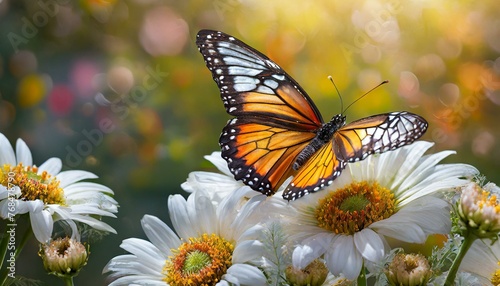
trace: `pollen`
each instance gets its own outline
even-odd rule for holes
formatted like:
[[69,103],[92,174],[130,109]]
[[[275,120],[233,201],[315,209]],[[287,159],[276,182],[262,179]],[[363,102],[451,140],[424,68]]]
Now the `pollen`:
[[395,204],[394,194],[387,189],[382,187],[377,183],[371,183],[363,181],[352,183],[341,189],[339,189],[321,200],[315,211],[318,226],[322,228],[333,232],[337,234],[342,234],[351,235],[367,227],[373,223],[390,217],[396,211]]
[[176,286],[179,285],[214,285],[218,283],[227,270],[232,264],[232,256],[234,249],[234,245],[228,241],[214,234],[204,234],[200,237],[196,238],[190,238],[189,241],[184,243],[177,249],[172,250],[173,255],[167,261],[163,271],[165,276],[164,281],[170,285]]
[[21,194],[17,199],[28,201],[33,201],[38,199],[42,201],[46,204],[54,204],[65,205],[64,192],[60,185],[59,180],[49,174],[45,171],[38,175],[38,168],[35,166],[23,166],[21,163],[13,167],[5,163],[0,169],[0,183],[8,189],[16,187],[20,188]]
[[[499,267],[493,274],[490,281],[491,281],[492,285],[500,285],[500,269]],[[500,267],[500,261],[496,263]]]

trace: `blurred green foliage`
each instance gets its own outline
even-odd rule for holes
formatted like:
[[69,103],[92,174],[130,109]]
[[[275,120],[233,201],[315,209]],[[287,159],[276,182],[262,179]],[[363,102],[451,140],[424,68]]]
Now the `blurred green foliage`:
[[[266,54],[291,74],[311,96],[326,119],[341,111],[339,99],[327,76],[332,76],[346,105],[383,80],[391,81],[351,107],[347,113],[348,121],[378,113],[406,109],[424,116],[431,125],[423,139],[437,142],[434,150],[453,149],[459,153],[450,160],[476,165],[492,181],[499,183],[500,131],[497,125],[500,119],[500,7],[496,1],[313,1],[239,1],[235,0],[195,1],[40,0],[30,1],[0,0],[0,131],[14,143],[19,136],[29,144],[38,165],[51,157],[61,157],[67,169],[80,169],[94,172],[101,178],[97,181],[112,188],[121,207],[117,219],[107,221],[119,231],[92,246],[89,264],[75,281],[81,285],[106,285],[100,271],[110,258],[123,252],[117,245],[126,237],[143,237],[139,219],[146,213],[168,219],[166,203],[169,194],[182,193],[180,186],[190,171],[211,168],[202,156],[217,150],[220,131],[229,117],[224,111],[217,89],[194,43],[196,32],[203,28],[217,29],[233,35]],[[31,261],[37,245],[26,248],[19,261],[19,274],[53,283],[43,272],[42,265]]]

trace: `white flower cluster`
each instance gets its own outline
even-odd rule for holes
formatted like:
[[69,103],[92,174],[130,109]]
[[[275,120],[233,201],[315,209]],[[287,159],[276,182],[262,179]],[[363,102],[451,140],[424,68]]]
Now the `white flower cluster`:
[[180,195],[170,196],[168,206],[173,229],[155,217],[146,215],[141,222],[149,241],[135,238],[124,240],[121,247],[132,254],[116,256],[106,265],[104,272],[109,274],[111,285],[340,285],[354,285],[360,277],[376,279],[379,285],[388,285],[388,279],[379,279],[382,272],[391,273],[393,280],[400,276],[396,269],[407,269],[412,263],[418,266],[418,272],[404,274],[406,281],[420,281],[421,284],[400,284],[405,285],[424,285],[431,275],[436,282],[438,274],[427,268],[429,264],[422,255],[398,256],[398,265],[391,269],[380,267],[398,242],[423,243],[432,234],[450,235],[452,223],[450,215],[453,208],[444,195],[458,190],[469,183],[478,172],[474,167],[464,164],[440,164],[441,160],[455,152],[445,151],[434,154],[425,154],[434,144],[421,141],[394,151],[369,157],[363,161],[350,164],[328,188],[291,202],[283,200],[280,193],[267,197],[234,180],[219,152],[205,157],[223,173],[192,172],[182,187],[189,195],[186,200]]

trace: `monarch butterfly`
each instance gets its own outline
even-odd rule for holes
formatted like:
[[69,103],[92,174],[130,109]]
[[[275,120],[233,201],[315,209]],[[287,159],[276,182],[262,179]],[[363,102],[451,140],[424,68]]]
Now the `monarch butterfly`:
[[308,193],[315,192],[332,183],[341,173],[348,163],[362,160],[371,154],[392,150],[412,143],[424,134],[428,125],[425,119],[409,112],[394,112],[370,116],[350,123],[346,125],[346,117],[342,114],[335,115],[329,122],[324,123],[320,112],[307,94],[292,77],[266,56],[239,40],[222,32],[209,30],[200,30],[197,35],[196,44],[220,90],[222,100],[228,114],[234,116],[223,129],[219,141],[223,158],[228,162],[228,166],[235,179],[268,196],[273,195],[284,181],[291,176],[295,176],[283,192],[283,199],[294,200]]

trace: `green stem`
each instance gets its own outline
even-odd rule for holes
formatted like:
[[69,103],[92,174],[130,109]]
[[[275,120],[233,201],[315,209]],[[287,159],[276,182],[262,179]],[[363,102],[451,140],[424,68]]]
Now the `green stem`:
[[64,277],[66,278],[61,278],[64,280],[65,286],[74,286],[73,279],[73,277]]
[[464,234],[464,239],[456,258],[455,259],[448,273],[446,280],[444,284],[446,286],[451,286],[455,285],[454,281],[460,265],[462,261],[469,249],[477,238],[475,235],[469,233],[465,235]]
[[357,285],[360,286],[366,286],[367,284],[366,277],[366,273],[364,265],[363,266],[361,270],[360,274],[357,279]]

